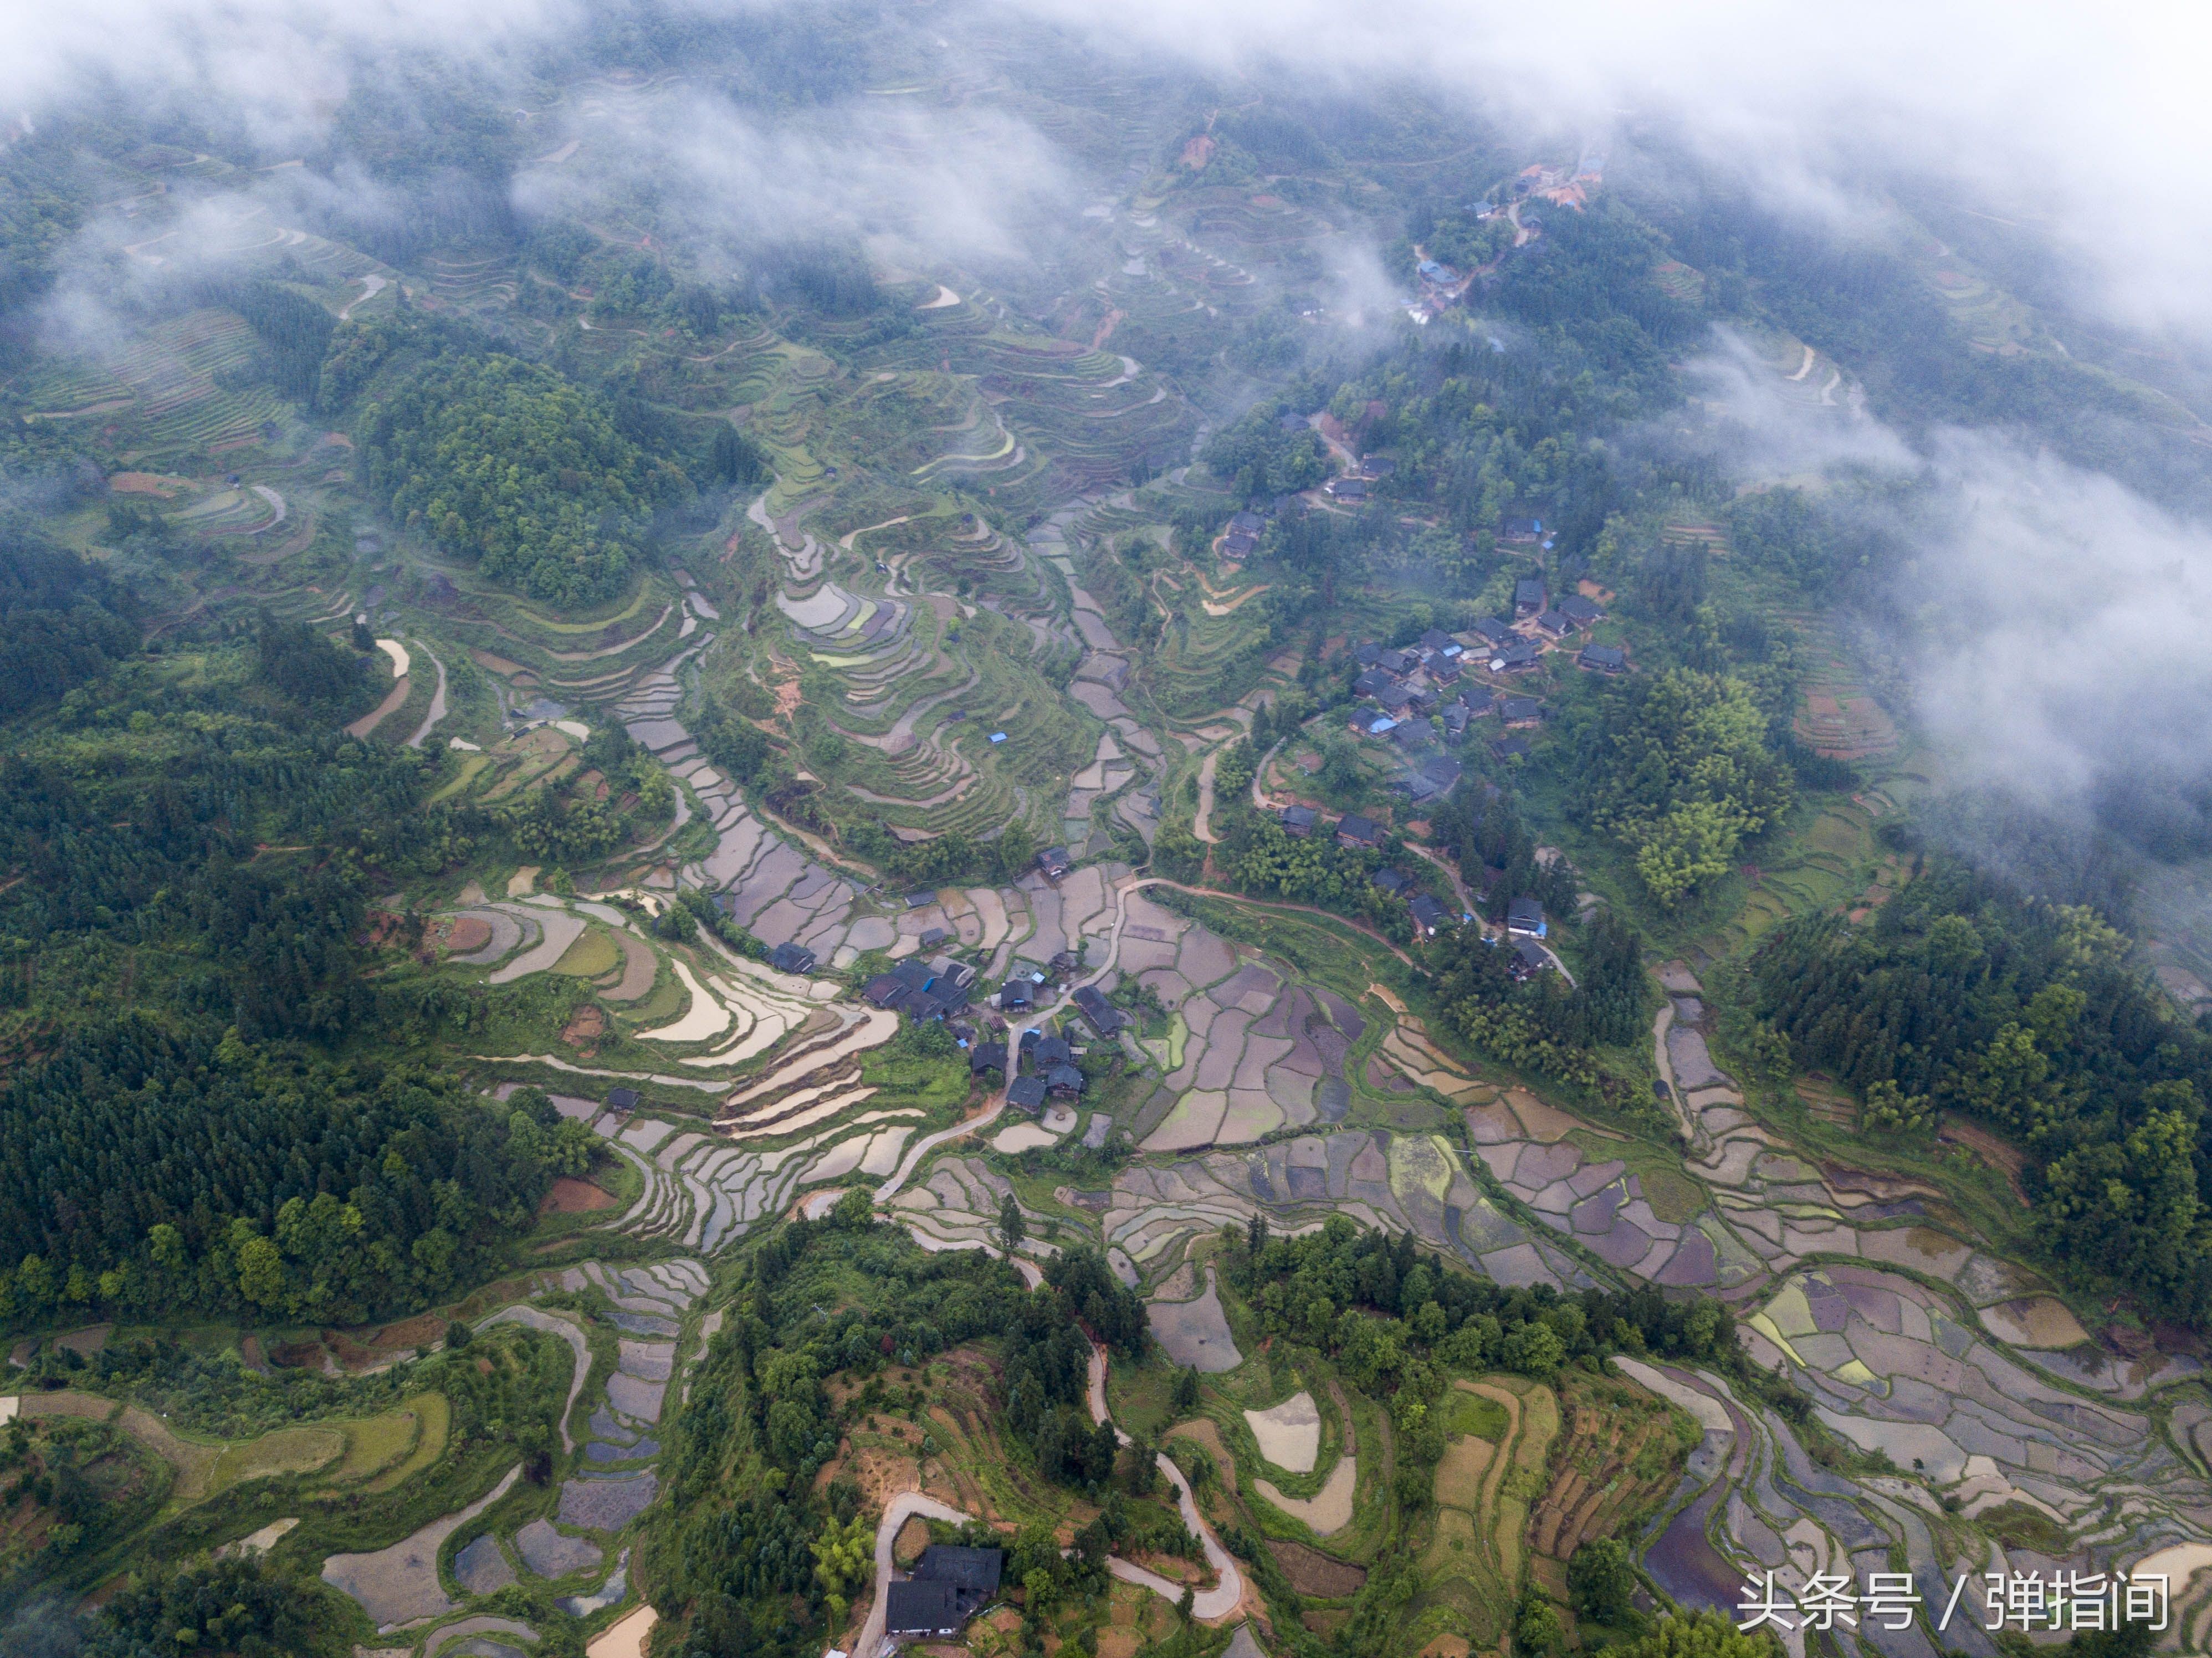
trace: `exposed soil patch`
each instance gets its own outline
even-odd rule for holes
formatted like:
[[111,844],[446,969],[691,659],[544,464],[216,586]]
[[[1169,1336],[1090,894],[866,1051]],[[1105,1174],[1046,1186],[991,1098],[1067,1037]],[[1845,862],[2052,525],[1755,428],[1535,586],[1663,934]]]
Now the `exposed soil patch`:
[[489,922],[476,917],[458,917],[432,924],[432,937],[438,947],[449,953],[470,953],[483,949],[491,942],[492,930]]
[[2025,1206],[2029,1201],[2020,1177],[2024,1165],[2024,1155],[2015,1147],[1978,1124],[1954,1119],[1945,1122],[1938,1135],[1939,1142],[1960,1145],[1974,1152],[1987,1165],[2002,1173]]
[[607,1022],[604,1011],[595,1004],[586,1004],[579,1009],[561,1033],[561,1041],[580,1050],[590,1049],[606,1032]]
[[1267,1544],[1295,1588],[1302,1595],[1334,1599],[1355,1594],[1367,1579],[1364,1569],[1340,1560],[1293,1540],[1270,1539]]
[[540,1205],[539,1213],[564,1213],[592,1212],[617,1206],[618,1199],[603,1188],[587,1181],[568,1176],[559,1176]]

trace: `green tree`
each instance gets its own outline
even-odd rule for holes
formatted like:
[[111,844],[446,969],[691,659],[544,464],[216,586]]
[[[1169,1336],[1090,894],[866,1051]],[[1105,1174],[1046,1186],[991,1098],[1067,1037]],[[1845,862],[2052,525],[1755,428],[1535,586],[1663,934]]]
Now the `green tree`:
[[1018,1201],[1011,1191],[1001,1199],[996,1231],[1002,1251],[1010,1259],[1016,1254],[1026,1236],[1025,1222]]
[[1705,884],[1727,872],[1742,841],[1771,825],[1788,811],[1794,799],[1795,779],[1765,744],[1767,721],[1743,681],[1680,668],[1610,688],[1570,734],[1579,761],[1574,806],[1578,817],[1624,846],[1645,890],[1662,907],[1673,908]]
[[1194,1366],[1187,1366],[1177,1375],[1171,1397],[1171,1409],[1177,1417],[1185,1416],[1196,1409],[1200,1400],[1200,1382],[1199,1373]]
[[1638,1580],[1626,1547],[1616,1538],[1607,1537],[1584,1542],[1570,1558],[1567,1575],[1570,1598],[1577,1614],[1608,1625],[1619,1623],[1628,1610]]

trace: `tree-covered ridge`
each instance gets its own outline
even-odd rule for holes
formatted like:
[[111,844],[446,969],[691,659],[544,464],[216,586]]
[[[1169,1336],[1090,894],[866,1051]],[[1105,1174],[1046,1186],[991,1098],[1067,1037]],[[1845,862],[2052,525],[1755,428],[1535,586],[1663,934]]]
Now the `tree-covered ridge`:
[[674,464],[654,460],[618,431],[607,404],[548,369],[501,353],[478,356],[450,350],[413,371],[362,409],[358,428],[364,479],[398,522],[422,530],[453,555],[475,559],[485,574],[550,602],[581,604],[611,596],[627,580],[652,510],[687,493],[689,481]]
[[1754,957],[1750,973],[1759,1011],[1787,1035],[1798,1062],[1827,1069],[1864,1095],[1871,1125],[1893,1133],[1925,1134],[1938,1108],[1975,1116],[2020,1141],[2030,1153],[2023,1175],[2046,1249],[2087,1279],[2120,1282],[2167,1314],[2197,1321],[2212,1309],[2212,1224],[2203,1203],[2209,1145],[2203,1104],[2212,1093],[2212,1040],[2172,1018],[2158,993],[2128,959],[2128,941],[2088,908],[2031,901],[1959,866],[1941,866],[1911,884],[1863,927],[1819,917],[1784,928]]
[[[519,1112],[485,1109],[449,1078],[337,1063],[324,1054],[409,1017],[374,984],[376,954],[362,939],[374,871],[437,870],[459,845],[453,819],[422,806],[435,761],[404,750],[368,750],[330,727],[367,694],[359,658],[308,628],[264,619],[249,636],[121,661],[69,689],[49,715],[17,724],[0,765],[1,1023],[12,1070],[0,1095],[0,1305],[10,1317],[98,1307],[154,1315],[191,1309],[350,1321],[451,1294],[483,1273],[577,1147],[542,1100]],[[37,635],[52,611],[36,605],[0,615],[0,653]],[[50,565],[37,577],[45,591],[99,590],[97,580]]]

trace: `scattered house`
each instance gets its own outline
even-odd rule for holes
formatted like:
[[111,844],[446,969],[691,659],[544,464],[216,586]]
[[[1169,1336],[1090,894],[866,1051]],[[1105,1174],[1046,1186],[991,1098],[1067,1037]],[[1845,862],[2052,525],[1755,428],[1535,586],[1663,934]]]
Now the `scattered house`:
[[1462,774],[1462,762],[1446,755],[1430,757],[1422,767],[1422,774],[1442,792],[1447,793],[1457,784]]
[[1240,559],[1249,556],[1259,547],[1259,537],[1255,535],[1238,530],[1231,530],[1223,538],[1223,550],[1229,556]]
[[1516,759],[1526,759],[1532,752],[1530,746],[1524,739],[1517,737],[1508,737],[1492,743],[1491,748],[1492,755],[1500,762],[1508,762]]
[[971,1076],[979,1075],[988,1071],[994,1071],[1003,1075],[1007,1068],[1007,1051],[1002,1042],[979,1044],[971,1049],[969,1054]]
[[1043,1036],[1036,1043],[1030,1054],[1030,1064],[1035,1072],[1041,1073],[1054,1066],[1069,1062],[1072,1057],[1071,1045],[1061,1036]]
[[1380,737],[1393,730],[1399,722],[1388,714],[1372,714],[1363,713],[1354,714],[1350,722],[1350,728],[1354,734],[1364,737]]
[[1533,671],[1540,665],[1542,652],[1537,645],[1527,640],[1517,639],[1498,650],[1492,658],[1490,666],[1492,672],[1516,673]]
[[907,999],[914,987],[894,974],[884,974],[871,979],[863,989],[863,999],[879,1010],[897,1009]]
[[618,1115],[627,1115],[637,1109],[641,1096],[637,1090],[626,1087],[616,1087],[608,1090],[605,1100],[605,1109]]
[[918,940],[919,948],[925,952],[936,950],[954,936],[949,928],[933,927],[922,932]]
[[1361,461],[1361,474],[1366,480],[1376,481],[1391,477],[1395,472],[1395,459],[1381,456],[1364,456]]
[[1437,900],[1430,895],[1424,893],[1416,896],[1411,902],[1409,908],[1416,931],[1424,938],[1434,938],[1440,928],[1450,920],[1449,914]]
[[1604,612],[1595,601],[1577,592],[1562,599],[1556,605],[1557,610],[1577,627],[1586,629],[1603,619]]
[[1324,487],[1325,493],[1336,501],[1352,503],[1364,503],[1368,498],[1368,485],[1364,480],[1355,477],[1340,477],[1330,480]]
[[1064,950],[1054,953],[1048,965],[1049,974],[1056,979],[1064,980],[1080,969],[1083,959],[1078,951]]
[[1364,816],[1348,813],[1340,820],[1336,828],[1336,839],[1340,845],[1371,847],[1379,845],[1382,835],[1380,826]]
[[769,958],[769,965],[777,971],[802,976],[813,971],[817,959],[814,952],[792,941],[775,946]]
[[1072,871],[1073,864],[1068,850],[1064,845],[1042,850],[1036,856],[1036,866],[1049,882],[1056,884]]
[[1554,639],[1560,638],[1575,630],[1576,624],[1559,609],[1551,609],[1545,611],[1537,617],[1535,624],[1538,630]]
[[1512,900],[1508,906],[1506,926],[1509,935],[1525,936],[1540,938],[1547,936],[1547,924],[1540,902],[1532,896],[1523,895]]
[[1585,647],[1577,657],[1578,665],[1585,671],[1612,674],[1625,672],[1627,664],[1625,652],[1616,646],[1591,645]]
[[1437,629],[1432,628],[1424,634],[1418,642],[1420,649],[1432,659],[1437,656],[1457,656],[1462,648],[1451,636]]
[[1072,999],[1076,1008],[1101,1036],[1111,1038],[1133,1022],[1130,1015],[1111,1005],[1096,987],[1085,986],[1075,990]]
[[1283,809],[1279,817],[1285,833],[1295,838],[1309,838],[1318,823],[1318,814],[1313,808],[1299,805],[1294,805]]
[[1310,426],[1309,417],[1295,413],[1286,412],[1279,417],[1278,423],[1279,430],[1287,433],[1308,429]]
[[1541,519],[1528,517],[1507,517],[1502,520],[1499,538],[1510,542],[1534,542],[1542,533]]
[[1434,260],[1425,258],[1418,262],[1417,270],[1422,280],[1435,285],[1449,287],[1459,280],[1459,274],[1454,268]]
[[1540,576],[1523,577],[1516,582],[1515,592],[1515,608],[1516,619],[1525,619],[1537,616],[1547,609],[1548,599],[1545,582]]
[[1006,981],[1000,993],[1000,1008],[1002,1012],[1027,1011],[1034,1006],[1033,986],[1027,978],[1017,976]]
[[1042,1077],[1032,1074],[1016,1077],[1008,1085],[1006,1096],[1008,1105],[1034,1114],[1040,1112],[1043,1108],[1047,1097],[1047,1084]]
[[919,890],[907,895],[903,900],[906,908],[910,910],[925,908],[938,902],[938,895],[934,890]]
[[1538,974],[1553,970],[1553,962],[1544,950],[1531,939],[1524,938],[1515,945],[1508,964],[1509,973],[1516,982],[1527,982]]
[[1417,752],[1429,746],[1433,739],[1433,732],[1425,720],[1410,720],[1395,726],[1389,735],[1389,739],[1403,752]]
[[911,1581],[946,1584],[953,1589],[963,1624],[988,1604],[999,1591],[1005,1552],[997,1548],[978,1548],[933,1544],[927,1547],[912,1570]]
[[1456,655],[1438,657],[1430,664],[1427,671],[1433,682],[1439,686],[1446,686],[1456,683],[1462,677],[1462,668]]
[[958,1593],[953,1584],[915,1580],[890,1583],[885,1594],[886,1616],[885,1632],[892,1639],[949,1640],[957,1637],[968,1620],[960,1614]]
[[1065,1096],[1081,1095],[1085,1083],[1083,1072],[1071,1063],[1064,1063],[1054,1066],[1045,1074],[1044,1082],[1049,1094]]
[[1507,696],[1501,700],[1501,713],[1504,722],[1509,728],[1539,726],[1544,719],[1544,707],[1537,699],[1522,696]]
[[1380,890],[1395,896],[1402,892],[1410,884],[1409,878],[1401,871],[1386,868],[1375,872],[1371,878],[1371,884]]
[[1231,532],[1243,533],[1256,537],[1264,531],[1266,520],[1261,514],[1247,510],[1236,513],[1228,522]]
[[1473,715],[1468,704],[1462,701],[1455,701],[1443,709],[1443,716],[1448,735],[1455,738],[1463,737]]
[[976,968],[940,955],[927,963],[933,977],[928,988],[941,994],[947,987],[964,991],[973,984],[977,974]]
[[1391,785],[1392,791],[1401,795],[1418,806],[1437,798],[1440,793],[1436,785],[1424,774],[1417,772]]

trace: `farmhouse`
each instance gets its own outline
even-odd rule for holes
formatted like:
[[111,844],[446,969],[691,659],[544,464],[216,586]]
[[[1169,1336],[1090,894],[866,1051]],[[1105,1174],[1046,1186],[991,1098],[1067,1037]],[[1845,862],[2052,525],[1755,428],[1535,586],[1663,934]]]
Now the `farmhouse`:
[[1497,652],[1491,659],[1490,666],[1492,672],[1516,673],[1532,671],[1540,665],[1542,653],[1539,647],[1528,641],[1516,639]]
[[1414,926],[1423,938],[1434,938],[1440,928],[1450,919],[1449,914],[1435,897],[1425,893],[1418,895],[1412,900],[1409,907]]
[[1625,652],[1618,647],[1597,645],[1585,647],[1577,658],[1578,665],[1585,671],[1616,674],[1625,671],[1627,664]]
[[1330,480],[1324,487],[1325,492],[1334,499],[1342,502],[1364,503],[1368,498],[1368,485],[1364,480],[1355,477],[1339,477]]
[[1094,987],[1085,986],[1076,989],[1072,999],[1076,1008],[1101,1036],[1112,1037],[1132,1022],[1129,1015],[1110,1005],[1102,993]]
[[1048,1094],[1064,1096],[1079,1096],[1085,1085],[1083,1072],[1070,1062],[1054,1066],[1045,1073],[1044,1080]]
[[1545,611],[1536,618],[1535,626],[1539,631],[1552,638],[1560,638],[1575,630],[1576,625],[1560,609],[1552,609]]
[[1042,1110],[1047,1096],[1047,1085],[1043,1078],[1032,1074],[1017,1077],[1007,1085],[1006,1098],[1009,1106],[1034,1114]]
[[1556,607],[1559,613],[1577,627],[1587,628],[1603,619],[1604,612],[1594,600],[1578,593],[1562,598]]
[[1553,965],[1546,952],[1532,940],[1524,938],[1515,945],[1509,963],[1509,973],[1517,982],[1527,982],[1539,973],[1551,971]]
[[1068,850],[1064,845],[1044,849],[1036,855],[1036,866],[1049,882],[1056,884],[1072,871],[1073,864]]
[[1538,616],[1547,608],[1548,600],[1545,582],[1540,576],[1523,577],[1516,582],[1515,592],[1515,606],[1516,619],[1524,619]]
[[1340,845],[1373,847],[1379,844],[1382,832],[1379,825],[1365,817],[1355,814],[1347,814],[1339,821],[1336,829],[1336,838]]
[[1523,895],[1512,900],[1508,908],[1506,924],[1508,933],[1542,938],[1547,935],[1547,926],[1541,903],[1534,896]]
[[1502,762],[1517,759],[1525,759],[1533,752],[1526,739],[1510,736],[1493,742],[1491,745],[1491,750],[1494,757]]
[[1034,1006],[1033,984],[1027,977],[1017,976],[1005,981],[1000,994],[1000,1007],[1002,1012],[1027,1011]]
[[890,1583],[885,1595],[886,1631],[894,1640],[951,1639],[996,1595],[1003,1564],[1003,1551],[933,1545],[925,1550],[909,1580]]
[[814,969],[817,960],[815,952],[793,942],[787,942],[775,947],[769,958],[769,965],[777,971],[799,975],[809,975]]
[[1281,822],[1285,833],[1295,838],[1309,838],[1317,823],[1318,816],[1314,808],[1299,805],[1293,805],[1283,809],[1280,815]]
[[1386,868],[1375,872],[1371,878],[1371,884],[1378,890],[1394,896],[1402,893],[1410,884],[1409,878],[1401,872],[1395,869]]
[[1509,727],[1525,727],[1541,724],[1545,713],[1543,704],[1537,699],[1522,696],[1508,696],[1501,700],[1501,713],[1504,722]]
[[979,1043],[969,1051],[970,1076],[979,1075],[988,1071],[996,1072],[1003,1075],[1007,1068],[1007,1050],[1002,1042]]

